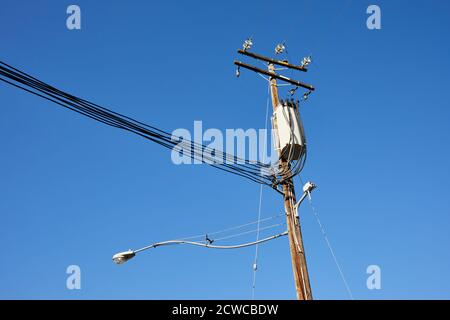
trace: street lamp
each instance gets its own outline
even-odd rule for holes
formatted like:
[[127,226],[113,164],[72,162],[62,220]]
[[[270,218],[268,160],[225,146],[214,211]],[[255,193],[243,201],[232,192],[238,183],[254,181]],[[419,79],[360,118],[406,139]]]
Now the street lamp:
[[[235,249],[247,247],[270,241],[280,237],[288,235],[288,231],[284,231],[284,232],[270,236],[266,238],[251,242],[235,245],[213,245],[212,242],[198,242],[183,240],[184,239],[176,240],[172,240],[160,242],[155,243],[145,247],[135,250],[130,250],[122,252],[115,254],[112,258],[113,262],[119,265],[122,264],[135,257],[137,253],[162,246],[181,244],[190,245],[208,248],[213,249]],[[307,182],[303,187],[303,194],[298,202],[294,206],[295,213],[298,218],[298,208],[305,198],[308,197],[310,198],[310,194],[317,186],[311,182]]]
[[135,252],[131,250],[129,250],[127,251],[118,253],[113,256],[112,259],[116,264],[122,264],[133,258],[135,256]]
[[303,187],[303,193],[300,199],[294,206],[296,217],[298,217],[298,208],[305,198],[308,197],[311,201],[311,195],[310,195],[313,190],[317,188],[317,187],[314,183],[310,182],[307,182]]
[[235,245],[213,245],[210,243],[204,243],[191,241],[181,240],[172,240],[155,243],[137,250],[130,250],[123,252],[118,253],[113,256],[112,259],[116,264],[122,264],[133,258],[137,253],[161,246],[181,244],[191,245],[213,249],[237,249],[251,246],[270,241],[280,237],[286,236],[288,233],[288,231],[284,231],[284,232],[270,236],[266,238],[251,242]]

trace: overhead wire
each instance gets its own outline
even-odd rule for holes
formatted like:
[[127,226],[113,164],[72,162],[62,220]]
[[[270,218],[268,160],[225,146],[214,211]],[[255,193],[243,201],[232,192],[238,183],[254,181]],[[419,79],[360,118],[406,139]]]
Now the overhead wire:
[[[59,101],[57,101],[58,103],[61,102],[61,99],[60,99],[56,97]],[[106,122],[109,124],[115,125],[109,121]],[[164,133],[164,132],[158,129],[154,128],[153,129],[159,130],[159,131]],[[54,97],[56,96],[52,95],[50,96]],[[53,100],[52,100],[50,101],[55,101]],[[71,106],[73,106],[72,103]],[[126,117],[124,118],[129,118],[127,117]],[[11,84],[10,81],[9,83]],[[119,125],[118,127],[120,127]]]
[[214,249],[237,249],[251,246],[269,241],[287,235],[289,231],[284,231],[284,232],[261,239],[257,241],[250,242],[237,245],[219,245],[221,246],[211,244],[182,240],[172,240],[156,243],[142,248],[137,250],[133,250],[133,253],[137,253],[153,248],[166,245],[185,244],[197,246]]
[[342,281],[351,300],[355,300],[354,299],[352,292],[344,274],[341,266],[337,258],[332,246],[330,242],[326,231],[321,221],[318,213],[317,210],[313,204],[312,199],[310,195],[308,195],[308,200],[312,211],[314,216],[315,217],[320,229],[333,260],[337,268]]
[[47,100],[95,120],[116,128],[122,129],[131,132],[177,152],[221,170],[243,177],[255,182],[273,187],[276,177],[271,166],[255,160],[249,160],[240,158],[192,141],[182,139],[162,130],[118,113],[86,100],[74,96],[49,85],[26,73],[5,63],[0,61],[0,81],[1,81]]
[[[271,229],[285,225],[286,225],[286,222],[280,222],[282,223],[273,224],[268,226],[255,228],[256,229],[240,232],[240,233],[222,237],[220,238],[214,239],[214,242],[219,241],[221,241],[238,237],[249,234],[257,232],[258,233],[265,230]],[[255,240],[258,241],[259,239]]]
[[[285,215],[280,213],[280,214],[275,215],[258,220],[253,221],[235,226],[230,227],[212,232],[207,232],[207,234],[211,236],[221,234],[232,231],[240,229],[254,225],[260,223],[276,219]],[[204,238],[206,234],[197,234],[199,235],[184,237],[178,237],[178,239],[185,240],[189,240],[193,239]]]
[[[257,243],[255,246],[255,250],[253,268],[253,272],[252,295],[252,300],[255,296],[256,284],[256,276],[258,265],[258,261],[259,247]],[[265,151],[267,147],[267,133],[268,123],[270,92],[270,83],[268,83],[268,88],[266,104],[265,127],[266,137],[265,137],[263,150]],[[262,207],[263,191],[262,185],[260,185],[259,195],[258,214],[258,221],[257,228],[256,241],[258,241],[260,234],[260,224]],[[263,156],[263,162],[265,162],[265,157],[266,153],[264,151]]]

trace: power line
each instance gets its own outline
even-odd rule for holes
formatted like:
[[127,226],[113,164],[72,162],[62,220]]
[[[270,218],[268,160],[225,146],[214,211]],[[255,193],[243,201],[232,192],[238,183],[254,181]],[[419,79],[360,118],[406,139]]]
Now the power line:
[[289,233],[286,231],[257,241],[236,245],[226,245],[220,246],[190,241],[180,240],[172,240],[156,243],[146,247],[133,251],[134,253],[138,253],[151,248],[155,248],[160,246],[178,244],[185,244],[204,247],[214,249],[237,249],[246,247],[251,246],[265,242],[287,235]]
[[354,298],[351,290],[345,277],[342,269],[338,261],[334,251],[329,240],[328,236],[322,223],[320,219],[317,211],[314,205],[313,204],[312,199],[310,195],[308,195],[308,198],[311,209],[315,217],[320,229],[328,248],[332,256],[334,262],[337,268],[341,278],[343,282],[347,292],[348,293],[351,300],[354,300]]
[[[252,298],[253,300],[255,296],[256,284],[256,279],[258,264],[259,244],[255,245],[255,251],[253,267],[253,273],[252,294]],[[259,197],[258,214],[258,228],[256,238],[257,242],[259,240],[260,232],[260,224],[262,204],[263,194],[263,189],[261,184],[260,189]],[[268,91],[266,104],[265,127],[267,133],[268,122],[269,108],[270,90],[270,86],[268,83]],[[267,146],[266,143],[267,140],[265,140],[264,147],[265,150]],[[263,156],[265,159],[265,152]],[[263,161],[265,160],[264,158]]]
[[276,188],[276,176],[271,166],[258,161],[249,160],[240,158],[192,141],[184,140],[169,133],[126,116],[103,107],[99,105],[77,97],[51,86],[24,72],[5,63],[0,61],[0,80],[15,87],[40,97],[90,118],[116,128],[122,129],[133,133],[156,143],[162,146],[188,156],[192,159],[198,160],[223,171],[237,175],[258,183]]
[[[274,228],[285,225],[287,223],[283,222],[282,223],[274,224],[264,227],[251,230],[242,232],[237,234],[232,235],[219,238],[214,240],[215,241],[220,241],[233,238],[240,237],[240,236],[249,234],[266,230]],[[258,238],[257,241],[259,240]]]
[[[221,234],[232,231],[244,228],[255,224],[264,222],[276,219],[281,217],[285,214],[279,214],[277,215],[276,215],[261,219],[262,220],[257,220],[242,224],[235,226],[230,227],[220,230],[212,232],[211,232],[206,233],[210,236]],[[177,239],[185,240],[189,240],[193,239],[204,238],[206,234],[199,234],[199,235],[184,237],[180,237]]]

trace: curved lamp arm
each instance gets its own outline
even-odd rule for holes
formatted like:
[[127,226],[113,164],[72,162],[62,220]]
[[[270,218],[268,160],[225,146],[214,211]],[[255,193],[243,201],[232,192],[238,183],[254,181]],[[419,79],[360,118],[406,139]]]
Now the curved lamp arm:
[[149,249],[154,248],[161,246],[179,244],[185,244],[202,247],[214,249],[236,249],[256,245],[262,243],[284,236],[288,234],[288,231],[278,234],[256,241],[237,245],[221,246],[204,243],[182,240],[172,240],[161,242],[155,243],[151,245],[135,250],[130,250],[116,254],[112,258],[116,264],[122,264],[134,257],[138,253]]

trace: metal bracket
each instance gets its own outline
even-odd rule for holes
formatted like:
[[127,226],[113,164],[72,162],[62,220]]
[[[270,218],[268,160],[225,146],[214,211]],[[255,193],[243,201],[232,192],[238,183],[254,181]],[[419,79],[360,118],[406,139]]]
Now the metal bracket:
[[303,187],[303,192],[302,196],[296,204],[294,205],[295,215],[298,219],[299,215],[298,212],[298,208],[305,198],[308,197],[310,200],[311,198],[311,192],[318,187],[313,183],[311,182],[307,182]]

